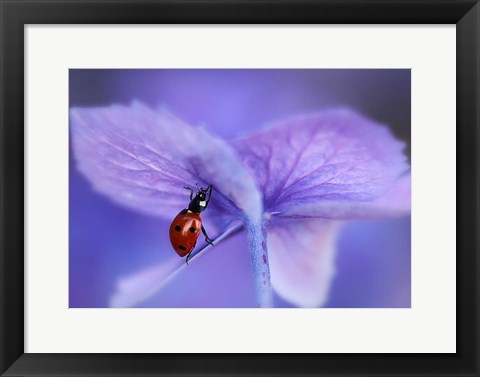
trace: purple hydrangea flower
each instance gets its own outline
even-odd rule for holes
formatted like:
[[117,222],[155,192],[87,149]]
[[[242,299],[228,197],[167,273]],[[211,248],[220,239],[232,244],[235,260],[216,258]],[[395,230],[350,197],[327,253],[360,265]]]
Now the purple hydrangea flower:
[[[99,108],[76,108],[71,110],[72,141],[78,167],[98,191],[117,203],[143,213],[171,219],[185,206],[188,196],[182,187],[213,184],[214,190],[208,210],[201,215],[217,242],[241,228],[246,231],[259,305],[265,307],[272,305],[271,286],[284,299],[302,307],[318,306],[325,302],[334,272],[335,241],[344,220],[397,217],[410,211],[410,180],[409,167],[403,152],[404,144],[393,137],[388,129],[352,111],[342,109],[297,116],[268,126],[260,132],[240,140],[227,141],[210,134],[205,128],[190,126],[166,109],[153,110],[139,103],[128,106],[117,105]],[[152,294],[174,273],[184,268],[183,260],[176,260],[170,265],[154,266],[131,277],[121,280],[111,306],[132,306]]]

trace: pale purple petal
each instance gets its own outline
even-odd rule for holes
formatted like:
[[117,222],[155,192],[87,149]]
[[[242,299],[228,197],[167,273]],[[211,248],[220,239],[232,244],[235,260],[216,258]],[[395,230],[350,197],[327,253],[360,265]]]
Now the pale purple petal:
[[375,200],[385,194],[409,168],[403,153],[404,144],[394,138],[387,128],[352,111],[344,110],[330,110],[312,114],[295,117],[273,125],[265,131],[233,143],[245,164],[253,171],[264,195],[264,208],[270,212],[294,211],[294,207],[308,208],[309,205],[323,203],[328,206],[329,212],[327,217],[335,218],[335,204],[346,202],[362,202]]
[[409,214],[411,209],[411,174],[404,174],[390,190],[380,197],[370,201],[351,201],[347,200],[341,201],[320,201],[313,203],[306,203],[291,207],[285,211],[278,215],[283,218],[305,218],[316,217],[328,219],[348,220],[363,219],[367,220],[390,218],[403,216]]
[[268,231],[268,241],[272,284],[274,289],[283,299],[301,307],[319,307],[327,300],[331,282],[335,272],[334,263],[336,240],[342,222],[316,219],[303,219],[298,221],[284,220],[275,226],[270,227]]
[[156,265],[151,266],[144,270],[138,272],[133,275],[120,279],[117,284],[116,291],[110,299],[109,306],[115,308],[123,308],[135,306],[153,295],[166,284],[170,281],[170,277],[177,271],[183,269],[186,265],[183,260],[176,258]]
[[182,186],[208,185],[212,184],[214,188],[211,205],[211,213],[216,211],[219,215],[236,217],[243,212],[247,217],[258,220],[262,212],[261,194],[257,190],[254,178],[244,167],[231,147],[220,139],[212,136],[203,128],[190,126],[166,110],[154,111],[138,102],[128,106],[116,105],[98,108],[75,108],[70,111],[73,148],[79,169],[91,182],[97,190],[116,202],[140,212],[170,218],[188,204],[188,192]]

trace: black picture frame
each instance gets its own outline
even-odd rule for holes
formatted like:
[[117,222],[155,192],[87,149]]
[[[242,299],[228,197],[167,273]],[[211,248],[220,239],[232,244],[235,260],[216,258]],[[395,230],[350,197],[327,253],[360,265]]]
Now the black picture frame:
[[[345,0],[341,1],[275,0],[270,1],[234,0],[185,1],[181,0],[158,1],[152,0],[74,0],[0,0],[1,24],[1,108],[0,222],[1,226],[0,369],[1,376],[168,376],[301,376],[305,375],[332,376],[479,376],[479,252],[478,233],[479,199],[479,67],[480,6],[477,0],[406,0]],[[24,126],[24,24],[160,24],[164,23],[288,24],[456,24],[457,101],[457,287],[457,352],[453,354],[82,354],[24,354]]]

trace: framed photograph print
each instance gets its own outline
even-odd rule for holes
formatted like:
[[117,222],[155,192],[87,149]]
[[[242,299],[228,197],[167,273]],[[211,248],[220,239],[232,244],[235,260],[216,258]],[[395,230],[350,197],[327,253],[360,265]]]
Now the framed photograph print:
[[120,0],[100,1],[0,0],[1,24],[1,221],[1,263],[0,376],[310,376],[479,376],[479,183],[479,46],[480,6],[477,1],[141,1]]

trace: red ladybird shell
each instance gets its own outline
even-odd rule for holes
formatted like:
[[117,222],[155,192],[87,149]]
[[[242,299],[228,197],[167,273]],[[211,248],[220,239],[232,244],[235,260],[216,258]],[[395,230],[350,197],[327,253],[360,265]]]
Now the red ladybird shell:
[[170,240],[173,247],[177,254],[182,257],[186,256],[189,252],[193,250],[202,227],[202,221],[200,215],[184,209],[175,217],[171,224],[169,232]]

